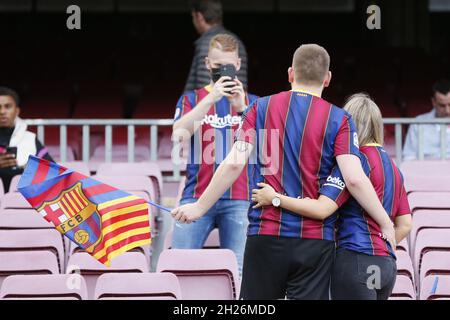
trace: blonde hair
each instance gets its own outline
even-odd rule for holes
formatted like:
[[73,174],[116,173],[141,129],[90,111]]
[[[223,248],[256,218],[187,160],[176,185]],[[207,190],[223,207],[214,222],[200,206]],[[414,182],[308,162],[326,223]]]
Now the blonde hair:
[[330,64],[330,57],[326,49],[316,44],[306,44],[299,47],[295,52],[293,58],[294,77],[296,82],[307,85],[322,86],[325,78],[329,70]]
[[227,34],[219,34],[215,36],[210,40],[209,50],[213,49],[215,48],[225,52],[234,52],[234,51],[238,52],[239,50],[239,44],[235,37],[231,35]]
[[380,110],[376,104],[371,98],[370,96],[364,93],[357,93],[348,98],[344,108],[352,117],[356,125],[360,146],[363,146],[370,143],[375,143],[383,145],[384,141],[383,125],[382,116]]

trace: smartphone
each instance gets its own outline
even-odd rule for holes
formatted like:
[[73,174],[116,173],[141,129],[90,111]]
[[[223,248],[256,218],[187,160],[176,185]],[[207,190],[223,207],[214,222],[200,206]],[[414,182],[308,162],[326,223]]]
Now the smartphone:
[[[7,147],[6,149],[6,153],[4,154],[12,154],[16,160],[17,158],[17,147]],[[17,169],[19,168],[16,166],[10,168],[14,170]]]
[[17,147],[7,147],[6,149],[6,153],[9,154],[15,155],[14,156],[14,158],[17,158]]
[[228,65],[221,65],[220,67],[220,71],[221,77],[226,76],[231,77],[233,80],[236,76],[236,71],[235,66],[231,64],[226,64]]
[[[226,64],[228,65],[221,65],[220,68],[220,77],[227,76],[234,80],[236,77],[236,70],[235,66],[231,64]],[[235,86],[235,84],[234,83],[224,86],[227,88],[231,88]],[[232,82],[231,79],[230,81],[227,81],[224,83],[228,82]]]

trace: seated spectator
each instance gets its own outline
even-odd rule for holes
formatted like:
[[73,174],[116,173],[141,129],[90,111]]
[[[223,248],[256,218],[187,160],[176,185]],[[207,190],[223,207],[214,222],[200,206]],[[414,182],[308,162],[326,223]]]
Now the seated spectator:
[[[437,82],[433,87],[433,95],[431,99],[433,110],[429,112],[418,116],[417,119],[450,118],[450,82],[444,79]],[[430,124],[428,125],[423,125],[423,144],[422,146],[425,159],[437,159],[441,157],[441,125],[437,124]],[[405,160],[414,160],[419,158],[419,125],[411,125],[408,131],[403,151],[403,156]],[[450,159],[450,126],[446,126],[446,158]]]
[[35,134],[27,130],[27,125],[19,116],[20,111],[19,104],[19,96],[14,90],[4,87],[0,87],[0,176],[3,182],[5,193],[9,190],[11,179],[16,175],[22,174],[24,166],[26,165],[29,155],[34,155],[48,160],[53,161],[46,149],[37,138]]

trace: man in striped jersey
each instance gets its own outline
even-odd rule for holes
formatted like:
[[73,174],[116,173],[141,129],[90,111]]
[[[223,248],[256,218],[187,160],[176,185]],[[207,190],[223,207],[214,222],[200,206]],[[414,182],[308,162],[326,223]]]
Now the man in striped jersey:
[[[222,66],[233,66],[237,72],[240,68],[239,45],[235,38],[227,34],[220,34],[212,38],[206,64],[207,69],[210,70],[210,84],[202,88],[185,93],[180,99],[177,105],[173,130],[173,139],[180,141],[190,141],[186,181],[181,201],[182,204],[194,203],[203,194],[219,164],[224,160],[233,145],[235,133],[242,121],[241,116],[247,105],[256,100],[256,96],[246,93],[241,82],[237,77],[233,78],[221,75],[217,70]],[[247,213],[250,203],[251,188],[248,184],[252,166],[250,165],[237,178],[235,183],[222,192],[220,199],[209,212],[196,223],[190,225],[179,223],[175,224],[174,229],[172,247],[193,249],[202,248],[211,230],[217,226],[219,230],[221,247],[231,249],[236,255],[241,270],[246,237],[247,222]]]
[[[395,244],[395,235],[392,221],[388,217],[361,165],[357,132],[349,114],[319,97],[331,81],[330,58],[326,50],[318,45],[310,44],[301,46],[294,54],[292,67],[287,71],[292,85],[292,90],[259,99],[246,113],[244,122],[233,149],[218,169],[208,187],[196,203],[177,208],[171,213],[177,221],[191,222],[202,216],[236,178],[244,167],[253,149],[257,148],[258,158],[253,183],[265,182],[274,188],[277,193],[295,197],[317,198],[321,183],[328,177],[337,162],[350,192],[381,227],[382,231],[391,242]],[[333,218],[322,221],[307,219],[280,208],[280,198],[275,196],[270,207],[249,209],[249,227],[244,259],[244,265],[241,295],[244,299],[305,299],[328,299],[330,274],[335,252],[334,231],[335,222]]]

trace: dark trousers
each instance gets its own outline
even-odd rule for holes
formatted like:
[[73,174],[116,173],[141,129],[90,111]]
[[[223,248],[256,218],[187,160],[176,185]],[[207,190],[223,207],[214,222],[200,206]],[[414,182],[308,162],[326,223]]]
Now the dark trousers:
[[395,283],[397,270],[395,259],[389,256],[371,256],[344,249],[338,249],[333,269],[331,283],[331,298],[334,300],[387,300],[391,294]]
[[304,239],[270,236],[248,236],[245,249],[241,293],[241,299],[250,300],[273,300],[278,299],[315,300],[329,300],[329,289],[331,272],[335,253],[335,243],[331,241],[310,239]]

